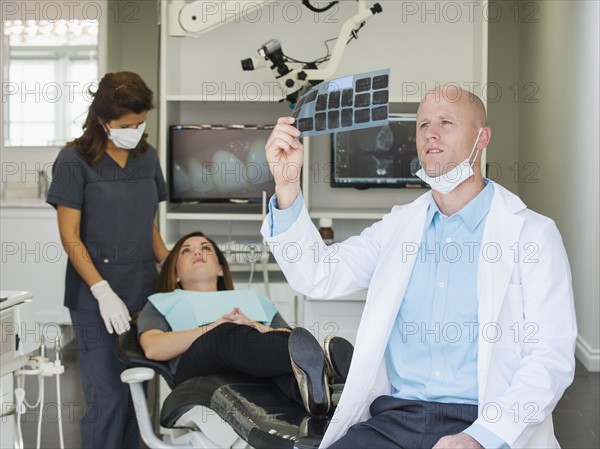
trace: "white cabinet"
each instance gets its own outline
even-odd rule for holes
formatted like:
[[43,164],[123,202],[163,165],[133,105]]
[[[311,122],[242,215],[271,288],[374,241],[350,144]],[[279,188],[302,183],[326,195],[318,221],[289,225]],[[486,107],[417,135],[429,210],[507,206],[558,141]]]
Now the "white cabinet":
[[34,293],[37,319],[41,326],[48,327],[70,324],[71,320],[67,308],[63,306],[64,296],[64,287],[67,257],[60,240],[55,209],[39,200],[34,202],[15,204],[1,204],[0,209],[2,256],[0,267],[0,283],[3,290],[26,290]]
[[2,418],[0,422],[0,447],[5,448],[10,448],[14,447],[15,440],[16,416],[14,413],[14,385],[12,372],[0,378],[0,405],[2,412]]
[[303,296],[291,289],[287,283],[288,282],[279,282],[275,283],[270,283],[270,297],[282,316],[291,327],[296,326],[299,322],[298,311],[299,305],[303,297]]
[[364,306],[366,295],[366,291],[335,299],[326,300],[306,297],[302,302],[300,307],[302,318],[303,326],[311,331],[321,343],[327,336],[339,336],[348,340],[354,344],[358,327]]

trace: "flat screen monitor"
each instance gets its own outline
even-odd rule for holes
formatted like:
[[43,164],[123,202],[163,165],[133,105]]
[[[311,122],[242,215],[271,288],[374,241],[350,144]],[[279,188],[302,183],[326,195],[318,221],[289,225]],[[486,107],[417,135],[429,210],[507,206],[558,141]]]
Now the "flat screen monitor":
[[274,126],[242,125],[218,126],[214,125],[171,125],[170,130],[168,166],[170,201],[174,203],[260,203],[265,190],[268,198],[275,192],[275,185],[265,155],[265,143]]
[[331,183],[332,187],[351,187],[360,189],[377,188],[423,187],[427,185],[414,175],[420,168],[416,147],[416,114],[389,114],[389,125],[342,132],[332,134],[332,170]]

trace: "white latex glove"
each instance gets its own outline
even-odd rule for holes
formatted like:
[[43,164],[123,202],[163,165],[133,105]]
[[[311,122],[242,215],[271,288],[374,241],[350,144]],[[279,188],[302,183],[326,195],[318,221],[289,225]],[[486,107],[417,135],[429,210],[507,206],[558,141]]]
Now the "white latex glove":
[[112,334],[114,329],[119,335],[124,332],[129,330],[131,317],[125,304],[112,289],[105,279],[95,284],[90,288],[93,295],[98,301],[101,315],[105,323],[108,332]]

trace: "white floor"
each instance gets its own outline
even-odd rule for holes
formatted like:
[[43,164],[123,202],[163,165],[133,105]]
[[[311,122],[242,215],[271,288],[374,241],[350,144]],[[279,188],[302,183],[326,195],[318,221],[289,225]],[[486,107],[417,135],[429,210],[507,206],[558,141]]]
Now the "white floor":
[[[589,373],[582,365],[578,364],[574,383],[569,388],[559,403],[554,413],[556,434],[562,447],[566,449],[596,449],[600,447],[600,373]],[[63,424],[65,448],[81,448],[81,441],[79,423],[85,407],[76,356],[75,344],[73,341],[64,348],[62,358],[65,371],[61,378]],[[47,378],[45,385],[46,394],[42,422],[40,448],[60,448],[57,420],[56,384],[53,378]],[[38,414],[32,411],[24,415],[22,424],[24,448],[35,448],[38,423]],[[37,395],[37,379],[28,377],[26,384],[27,398],[31,403]]]

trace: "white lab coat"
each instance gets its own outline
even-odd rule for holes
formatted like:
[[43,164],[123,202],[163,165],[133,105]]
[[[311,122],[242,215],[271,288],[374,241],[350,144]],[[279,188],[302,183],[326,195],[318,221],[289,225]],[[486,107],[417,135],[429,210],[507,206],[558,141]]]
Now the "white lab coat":
[[[494,432],[512,448],[548,448],[559,447],[554,435],[551,412],[574,376],[576,326],[570,268],[560,235],[553,221],[528,209],[518,197],[494,183],[494,194],[479,253],[477,294],[479,300],[478,379],[479,417],[476,422]],[[322,241],[305,208],[298,219],[288,231],[271,239],[267,217],[262,232],[292,288],[301,293],[318,298],[334,298],[368,288],[367,299],[357,334],[354,354],[348,378],[336,412],[321,444],[324,449],[344,435],[349,427],[370,417],[369,406],[376,397],[390,393],[391,389],[385,365],[384,351],[411,275],[417,252],[417,246],[422,240],[427,207],[431,199],[431,191],[409,204],[394,207],[390,213],[360,234],[332,247],[326,252],[318,251],[315,242],[322,246]]]

